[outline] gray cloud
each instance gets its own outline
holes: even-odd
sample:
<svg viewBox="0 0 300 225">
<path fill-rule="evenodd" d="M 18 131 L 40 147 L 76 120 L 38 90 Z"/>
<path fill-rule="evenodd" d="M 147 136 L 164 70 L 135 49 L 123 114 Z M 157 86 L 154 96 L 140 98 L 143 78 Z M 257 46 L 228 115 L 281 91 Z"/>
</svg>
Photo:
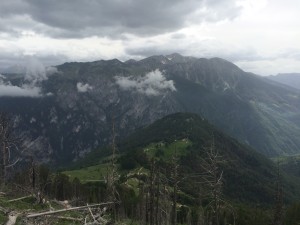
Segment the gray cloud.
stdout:
<svg viewBox="0 0 300 225">
<path fill-rule="evenodd" d="M 230 61 L 249 61 L 264 60 L 268 59 L 270 60 L 276 58 L 276 56 L 271 57 L 263 57 L 259 55 L 255 49 L 251 48 L 238 48 L 229 46 L 222 43 L 216 40 L 210 40 L 194 41 L 192 37 L 188 37 L 187 36 L 185 40 L 174 38 L 172 34 L 170 41 L 166 43 L 155 43 L 149 44 L 144 47 L 142 45 L 138 45 L 130 46 L 125 48 L 125 52 L 133 57 L 140 57 L 138 58 L 148 57 L 154 55 L 166 55 L 171 54 L 175 52 L 182 54 L 182 55 L 208 58 L 217 57 L 223 58 Z"/>
<path fill-rule="evenodd" d="M 27 65 L 26 63 L 26 69 L 25 80 L 35 83 L 40 82 L 47 79 L 47 77 L 46 70 L 44 66 L 40 61 L 35 58 L 31 58 L 28 61 Z"/>
<path fill-rule="evenodd" d="M 279 55 L 281 56 L 279 57 L 286 58 L 300 60 L 300 49 L 294 48 L 289 48 L 291 49 L 287 49 L 282 52 Z"/>
<path fill-rule="evenodd" d="M 186 35 L 183 33 L 174 33 L 176 34 L 172 34 L 171 37 L 173 39 L 182 39 L 186 38 Z"/>
<path fill-rule="evenodd" d="M 241 7 L 237 6 L 237 1 L 235 0 L 219 1 L 221 0 L 204 0 L 202 4 L 202 8 L 198 8 L 195 14 L 192 14 L 191 17 L 194 21 L 200 21 L 197 19 L 202 17 L 203 21 L 212 22 L 216 22 L 222 20 L 232 20 L 237 17 L 240 13 L 242 9 Z"/>
<path fill-rule="evenodd" d="M 0 1 L 0 12 L 1 16 L 0 23 L 0 28 L 2 31 L 11 32 L 21 27 L 30 27 L 37 32 L 52 36 L 61 37 L 78 37 L 94 35 L 107 36 L 118 36 L 124 33 L 129 33 L 139 35 L 153 35 L 176 30 L 183 27 L 188 23 L 201 23 L 204 21 L 217 21 L 235 18 L 240 13 L 240 9 L 236 4 L 236 0 L 220 0 L 216 1 L 198 0 L 167 0 L 155 1 L 141 0 L 137 1 L 131 0 L 126 0 L 122 1 L 118 0 L 103 1 L 75 0 L 71 2 L 67 0 L 42 1 L 38 0 L 10 0 L 10 1 Z M 13 29 L 4 25 L 11 21 Z M 26 18 L 27 25 L 22 22 Z M 23 20 L 17 19 L 23 16 Z M 5 23 L 1 22 L 5 19 Z"/>
<path fill-rule="evenodd" d="M 24 75 L 24 80 L 30 83 L 38 83 L 44 80 L 47 80 L 49 76 L 57 72 L 58 72 L 56 67 L 50 66 L 44 66 L 44 64 L 38 58 L 34 57 L 27 57 L 20 60 L 16 60 L 16 59 L 12 62 L 9 63 L 15 63 L 5 69 L 4 68 L 4 72 L 9 73 L 13 73 L 20 74 Z"/>
<path fill-rule="evenodd" d="M 172 46 L 160 44 L 156 45 L 155 43 L 154 45 L 144 46 L 146 47 L 142 48 L 139 46 L 127 47 L 125 48 L 125 52 L 129 55 L 133 57 L 137 57 L 141 58 L 148 57 L 154 55 L 166 55 L 171 54 L 175 52 L 182 54 L 184 54 L 183 52 L 185 51 L 183 47 L 179 46 Z"/>
<path fill-rule="evenodd" d="M 285 3 L 270 3 L 265 5 L 258 0 L 161 0 L 157 1 L 139 0 L 51 0 L 47 1 L 35 0 L 1 0 L 0 5 L 0 72 L 7 72 L 19 70 L 27 71 L 26 66 L 28 55 L 34 55 L 46 66 L 60 64 L 67 61 L 92 61 L 100 59 L 118 58 L 124 60 L 131 58 L 138 59 L 152 55 L 166 55 L 175 52 L 185 55 L 200 57 L 221 57 L 241 65 L 250 64 L 246 68 L 254 68 L 256 64 L 262 72 L 269 64 L 260 65 L 255 62 L 270 61 L 281 59 L 289 59 L 289 63 L 293 70 L 298 70 L 300 56 L 296 33 L 298 24 L 296 7 L 291 7 L 299 3 L 295 0 L 288 0 L 289 4 Z M 280 17 L 283 22 L 277 22 L 278 15 L 291 15 L 290 18 Z M 282 71 L 282 64 L 272 64 L 278 71 Z M 28 79 L 42 78 L 46 76 L 30 76 L 29 74 Z M 271 22 L 279 26 L 273 31 L 274 26 Z M 45 74 L 41 69 L 38 74 Z M 237 17 L 241 18 L 229 23 Z M 260 34 L 258 39 L 256 33 Z"/>
<path fill-rule="evenodd" d="M 120 88 L 124 90 L 135 91 L 148 96 L 156 96 L 162 94 L 167 91 L 176 91 L 173 80 L 166 80 L 165 76 L 163 75 L 161 71 L 157 70 L 156 70 L 146 74 L 145 76 L 135 77 L 115 77 L 116 81 Z"/>
<path fill-rule="evenodd" d="M 14 52 L 14 50 L 10 51 L 5 51 L 5 49 L 0 49 L 3 50 L 0 54 L 0 72 L 5 73 L 22 73 L 24 74 L 32 72 L 37 75 L 42 73 L 42 74 L 46 73 L 48 75 L 52 73 L 56 72 L 56 68 L 52 66 L 66 62 L 70 59 L 67 56 L 61 55 L 56 55 L 49 53 L 44 53 L 43 55 L 37 54 L 37 56 L 24 56 L 22 52 L 18 51 Z M 28 76 L 33 76 L 32 74 Z"/>
</svg>

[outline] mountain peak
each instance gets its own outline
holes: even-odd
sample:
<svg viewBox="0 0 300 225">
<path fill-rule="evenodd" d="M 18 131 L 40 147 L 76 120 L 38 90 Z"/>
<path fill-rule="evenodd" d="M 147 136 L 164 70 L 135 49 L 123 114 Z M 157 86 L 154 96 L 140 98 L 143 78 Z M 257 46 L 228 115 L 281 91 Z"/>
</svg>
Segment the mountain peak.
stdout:
<svg viewBox="0 0 300 225">
<path fill-rule="evenodd" d="M 181 54 L 177 53 L 173 53 L 169 55 L 166 55 L 166 59 L 167 58 L 174 63 L 183 63 L 193 60 L 197 59 L 196 58 L 191 56 L 182 56 Z"/>
<path fill-rule="evenodd" d="M 184 56 L 183 56 L 178 53 L 173 53 L 169 55 L 167 55 L 165 56 L 171 60 L 175 58 L 184 58 Z"/>
<path fill-rule="evenodd" d="M 134 59 L 130 59 L 124 62 L 126 64 L 133 64 L 137 62 L 138 61 Z"/>
</svg>

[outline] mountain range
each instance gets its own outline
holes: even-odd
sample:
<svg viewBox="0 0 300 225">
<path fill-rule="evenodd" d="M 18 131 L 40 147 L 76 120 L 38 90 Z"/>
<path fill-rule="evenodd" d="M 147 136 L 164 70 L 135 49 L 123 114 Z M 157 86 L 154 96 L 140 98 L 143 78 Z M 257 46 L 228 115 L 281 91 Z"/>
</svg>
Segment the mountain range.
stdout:
<svg viewBox="0 0 300 225">
<path fill-rule="evenodd" d="M 300 89 L 300 74 L 298 73 L 283 73 L 275 75 L 266 77 L 268 78 L 275 81 L 286 85 L 295 88 Z"/>
<path fill-rule="evenodd" d="M 27 147 L 30 152 L 44 162 L 66 163 L 79 158 L 93 149 L 111 143 L 113 126 L 118 141 L 132 133 L 138 128 L 149 124 L 167 115 L 179 112 L 190 112 L 195 113 L 207 120 L 223 132 L 235 138 L 239 141 L 268 156 L 289 155 L 299 153 L 300 139 L 300 112 L 299 91 L 263 77 L 243 71 L 235 65 L 225 60 L 218 58 L 207 59 L 203 58 L 185 57 L 175 53 L 167 56 L 152 56 L 138 61 L 130 60 L 123 62 L 116 59 L 82 63 L 75 62 L 67 63 L 36 72 L 32 70 L 23 76 L 16 74 L 3 74 L 0 79 L 0 89 L 8 91 L 0 93 L 0 105 L 1 111 L 7 111 L 13 118 L 15 131 L 24 138 Z"/>
</svg>

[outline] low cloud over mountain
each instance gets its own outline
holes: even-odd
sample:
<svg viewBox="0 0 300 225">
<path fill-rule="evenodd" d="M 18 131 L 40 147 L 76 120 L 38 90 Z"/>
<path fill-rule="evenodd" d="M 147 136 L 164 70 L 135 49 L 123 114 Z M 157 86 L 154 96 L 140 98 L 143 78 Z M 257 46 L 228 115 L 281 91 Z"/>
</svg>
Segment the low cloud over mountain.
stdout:
<svg viewBox="0 0 300 225">
<path fill-rule="evenodd" d="M 5 75 L 0 75 L 0 96 L 13 97 L 43 97 L 41 87 L 41 83 L 49 78 L 47 77 L 53 74 L 53 73 L 57 73 L 57 69 L 54 67 L 46 67 L 38 60 L 32 57 L 26 61 L 26 63 L 16 68 L 16 71 L 12 68 L 10 72 L 14 74 L 24 73 L 25 74 L 20 74 L 17 80 L 16 84 L 11 83 L 7 78 L 11 75 L 3 76 Z M 51 93 L 46 93 L 47 96 L 51 95 Z"/>
<path fill-rule="evenodd" d="M 2 81 L 0 77 L 0 97 L 4 96 L 15 97 L 41 97 L 41 89 L 38 87 L 32 87 L 28 85 L 24 85 L 20 87 L 12 85 L 11 83 L 7 82 L 8 83 Z"/>
<path fill-rule="evenodd" d="M 86 92 L 93 89 L 93 87 L 88 84 L 89 83 L 84 84 L 80 82 L 78 82 L 76 86 L 79 93 L 80 92 Z"/>
<path fill-rule="evenodd" d="M 157 69 L 157 70 L 148 73 L 144 76 L 134 77 L 135 76 L 125 77 L 115 77 L 116 81 L 120 88 L 124 90 L 135 91 L 150 96 L 156 96 L 164 93 L 168 91 L 176 91 L 173 80 L 166 80 L 166 78 L 161 71 Z"/>
</svg>

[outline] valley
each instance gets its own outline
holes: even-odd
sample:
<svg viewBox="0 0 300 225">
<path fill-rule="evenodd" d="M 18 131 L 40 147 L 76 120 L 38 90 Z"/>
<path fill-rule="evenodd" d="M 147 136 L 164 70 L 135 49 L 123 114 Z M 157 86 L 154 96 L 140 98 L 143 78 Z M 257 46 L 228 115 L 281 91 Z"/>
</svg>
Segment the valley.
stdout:
<svg viewBox="0 0 300 225">
<path fill-rule="evenodd" d="M 19 223 L 34 224 L 31 215 L 40 212 L 45 213 L 54 206 L 59 214 L 63 206 L 61 202 L 67 199 L 73 202 L 71 208 L 86 204 L 109 203 L 109 211 L 99 216 L 100 220 L 131 224 L 175 224 L 174 220 L 181 224 L 207 224 L 212 221 L 218 224 L 267 224 L 273 221 L 273 207 L 286 213 L 285 224 L 292 224 L 300 196 L 300 180 L 297 157 L 298 153 L 300 125 L 297 120 L 300 112 L 300 92 L 265 78 L 243 71 L 233 64 L 220 58 L 204 59 L 171 54 L 166 56 L 154 56 L 138 61 L 103 60 L 87 63 L 66 63 L 58 66 L 41 80 L 29 81 L 18 75 L 5 74 L 1 77 L 3 86 L 24 88 L 26 83 L 39 90 L 37 96 L 0 96 L 0 108 L 9 115 L 13 134 L 21 138 L 23 148 L 17 173 L 11 173 L 9 184 L 3 190 L 5 194 L 1 199 L 2 219 L 12 212 L 7 204 L 17 211 Z M 91 215 L 87 216 L 85 210 L 76 215 L 72 213 L 49 218 L 59 224 L 69 219 L 81 223 L 84 217 L 92 219 L 97 210 L 91 208 Z M 37 203 L 39 197 L 49 200 L 49 205 Z M 14 201 L 31 192 L 27 199 Z M 33 209 L 29 204 L 38 205 Z"/>
<path fill-rule="evenodd" d="M 139 0 L 53 0 L 49 1 L 27 0 L 0 0 L 0 224 L 7 225 L 300 225 L 300 45 L 299 38 L 300 0 L 273 1 L 269 0 L 161 0 L 157 1 Z"/>
</svg>

